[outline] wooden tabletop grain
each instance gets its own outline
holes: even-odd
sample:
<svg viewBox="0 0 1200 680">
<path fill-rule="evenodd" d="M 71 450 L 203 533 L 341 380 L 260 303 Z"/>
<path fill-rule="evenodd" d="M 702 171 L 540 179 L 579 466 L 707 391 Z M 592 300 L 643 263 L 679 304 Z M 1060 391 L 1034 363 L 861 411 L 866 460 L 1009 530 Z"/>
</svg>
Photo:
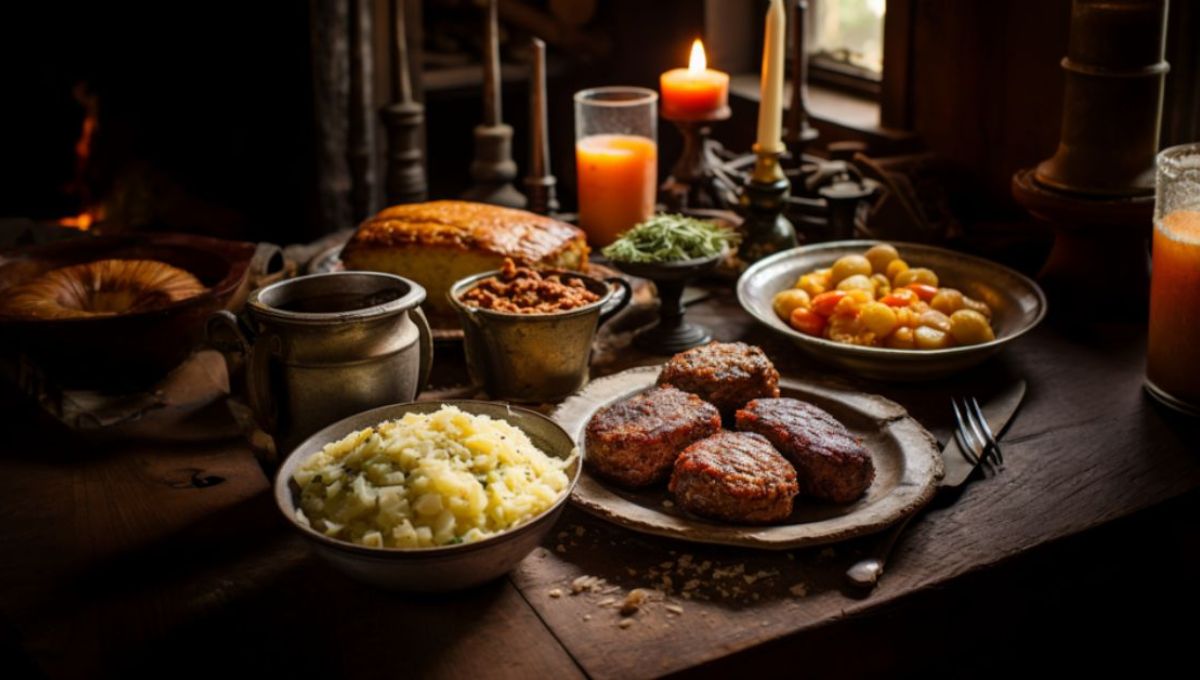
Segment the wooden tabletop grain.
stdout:
<svg viewBox="0 0 1200 680">
<path fill-rule="evenodd" d="M 718 339 L 760 343 L 784 373 L 835 380 L 897 400 L 942 440 L 948 435 L 950 394 L 985 396 L 1018 375 L 1028 380 L 1030 394 L 1004 439 L 1007 468 L 1002 475 L 974 480 L 959 494 L 939 497 L 902 539 L 879 587 L 868 596 L 845 589 L 842 572 L 875 540 L 870 537 L 828 548 L 778 553 L 698 546 L 634 534 L 569 509 L 546 542 L 507 579 L 451 596 L 409 596 L 380 592 L 347 580 L 316 559 L 276 514 L 265 476 L 247 445 L 239 440 L 179 443 L 87 441 L 57 428 L 10 394 L 1 405 L 9 416 L 0 455 L 0 661 L 26 674 L 59 677 L 161 673 L 194 676 L 237 669 L 280 676 L 638 678 L 682 672 L 728 674 L 731 664 L 784 663 L 802 653 L 806 669 L 889 670 L 914 661 L 894 652 L 836 658 L 883 621 L 896 639 L 908 639 L 931 619 L 921 593 L 996 589 L 987 574 L 1013 575 L 1012 563 L 1030 565 L 1035 580 L 1052 577 L 1046 551 L 1094 531 L 1194 497 L 1200 482 L 1199 426 L 1162 409 L 1143 394 L 1144 327 L 1064 328 L 1047 323 L 993 361 L 956 379 L 921 385 L 883 385 L 830 372 L 755 325 L 724 290 L 691 306 L 690 319 L 709 325 Z M 660 360 L 628 349 L 629 330 L 650 314 L 636 309 L 618 319 L 596 347 L 594 375 Z M 618 605 L 633 588 L 648 592 L 648 601 L 633 615 L 621 615 Z M 462 375 L 461 357 L 450 350 L 439 357 L 442 380 Z"/>
</svg>

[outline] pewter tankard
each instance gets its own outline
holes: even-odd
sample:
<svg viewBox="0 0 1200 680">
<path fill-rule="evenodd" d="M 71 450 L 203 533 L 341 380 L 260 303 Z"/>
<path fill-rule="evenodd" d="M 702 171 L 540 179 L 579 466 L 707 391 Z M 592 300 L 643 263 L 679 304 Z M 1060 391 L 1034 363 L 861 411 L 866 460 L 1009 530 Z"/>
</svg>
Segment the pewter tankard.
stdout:
<svg viewBox="0 0 1200 680">
<path fill-rule="evenodd" d="M 598 327 L 625 307 L 632 298 L 632 291 L 627 281 L 614 277 L 601 280 L 574 272 L 558 272 L 564 276 L 577 280 L 600 297 L 597 301 L 574 309 L 550 313 L 510 313 L 474 307 L 463 303 L 459 297 L 482 280 L 500 274 L 497 269 L 468 277 L 454 284 L 448 294 L 449 300 L 458 313 L 465 333 L 464 346 L 469 372 L 493 399 L 521 402 L 548 403 L 565 399 L 588 381 L 592 344 Z"/>
<path fill-rule="evenodd" d="M 208 323 L 209 342 L 223 351 L 242 351 L 246 359 L 247 397 L 260 427 L 274 438 L 280 457 L 311 434 L 340 419 L 371 408 L 413 400 L 428 379 L 433 349 L 429 325 L 419 305 L 426 297 L 425 289 L 411 280 L 389 274 L 369 272 L 337 272 L 300 277 L 275 283 L 251 293 L 242 318 L 224 311 L 213 314 Z"/>
</svg>

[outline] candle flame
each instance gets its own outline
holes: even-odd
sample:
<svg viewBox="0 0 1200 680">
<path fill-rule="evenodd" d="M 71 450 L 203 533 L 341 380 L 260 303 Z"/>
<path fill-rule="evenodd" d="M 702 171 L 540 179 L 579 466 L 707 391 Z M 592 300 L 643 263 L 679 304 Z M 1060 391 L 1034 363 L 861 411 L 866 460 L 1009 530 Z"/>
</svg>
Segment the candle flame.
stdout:
<svg viewBox="0 0 1200 680">
<path fill-rule="evenodd" d="M 702 43 L 700 39 L 696 39 L 693 44 L 691 50 L 688 70 L 692 73 L 703 73 L 707 68 L 707 63 L 705 51 Z"/>
</svg>

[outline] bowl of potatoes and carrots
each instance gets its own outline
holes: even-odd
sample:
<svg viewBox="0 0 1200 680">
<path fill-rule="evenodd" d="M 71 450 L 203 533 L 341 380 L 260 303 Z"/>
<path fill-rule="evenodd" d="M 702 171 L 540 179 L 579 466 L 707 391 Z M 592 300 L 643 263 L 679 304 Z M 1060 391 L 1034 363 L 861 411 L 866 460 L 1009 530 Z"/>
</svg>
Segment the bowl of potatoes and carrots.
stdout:
<svg viewBox="0 0 1200 680">
<path fill-rule="evenodd" d="M 741 306 L 765 326 L 786 337 L 811 356 L 865 377 L 889 380 L 923 380 L 943 377 L 982 362 L 1041 322 L 1046 312 L 1046 298 L 1035 282 L 1015 271 L 991 261 L 933 246 L 860 240 L 832 242 L 800 247 L 772 255 L 750 266 L 739 280 L 737 290 Z"/>
</svg>

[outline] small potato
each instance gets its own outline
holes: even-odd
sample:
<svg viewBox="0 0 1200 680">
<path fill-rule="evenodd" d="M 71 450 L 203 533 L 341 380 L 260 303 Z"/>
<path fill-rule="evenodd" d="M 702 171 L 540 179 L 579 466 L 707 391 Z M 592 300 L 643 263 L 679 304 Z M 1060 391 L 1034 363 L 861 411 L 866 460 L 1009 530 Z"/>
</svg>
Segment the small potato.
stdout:
<svg viewBox="0 0 1200 680">
<path fill-rule="evenodd" d="M 872 272 L 871 263 L 863 255 L 846 255 L 836 261 L 831 269 L 831 284 L 835 286 L 845 279 L 857 275 L 862 275 L 868 278 Z"/>
<path fill-rule="evenodd" d="M 963 304 L 964 302 L 963 308 L 978 312 L 990 320 L 992 316 L 992 312 L 989 306 L 984 302 L 967 297 L 964 297 Z"/>
<path fill-rule="evenodd" d="M 789 289 L 778 292 L 773 300 L 773 308 L 776 314 L 784 321 L 789 321 L 791 317 L 792 311 L 798 308 L 808 309 L 812 303 L 809 294 L 801 289 Z"/>
<path fill-rule="evenodd" d="M 847 292 L 847 297 L 855 301 L 856 304 L 860 306 L 873 301 L 873 298 L 869 290 L 862 289 L 854 289 Z"/>
<path fill-rule="evenodd" d="M 900 307 L 896 309 L 899 326 L 914 328 L 919 325 L 919 315 L 915 310 L 910 307 Z"/>
<path fill-rule="evenodd" d="M 951 331 L 951 319 L 946 315 L 938 311 L 931 309 L 920 314 L 917 321 L 918 325 L 936 329 L 945 332 Z"/>
<path fill-rule="evenodd" d="M 882 338 L 893 332 L 898 324 L 897 314 L 892 308 L 879 302 L 870 302 L 863 306 L 860 312 L 859 321 L 868 331 L 874 333 L 876 337 Z"/>
<path fill-rule="evenodd" d="M 901 349 L 915 349 L 915 338 L 913 329 L 901 326 L 897 328 L 885 341 L 885 345 L 890 348 Z"/>
<path fill-rule="evenodd" d="M 796 283 L 795 288 L 806 292 L 810 297 L 814 297 L 822 293 L 826 292 L 828 288 L 822 278 L 814 273 L 809 273 L 800 276 Z"/>
<path fill-rule="evenodd" d="M 938 311 L 944 314 L 949 315 L 964 307 L 964 295 L 959 291 L 952 288 L 940 288 L 931 301 L 931 306 Z"/>
<path fill-rule="evenodd" d="M 950 346 L 950 342 L 951 336 L 947 333 L 937 329 L 926 326 L 919 326 L 913 331 L 916 348 L 925 350 L 946 348 Z"/>
<path fill-rule="evenodd" d="M 986 317 L 976 311 L 968 309 L 964 309 L 954 312 L 950 317 L 950 333 L 959 344 L 966 345 L 978 344 L 991 341 L 995 338 L 994 333 Z"/>
<path fill-rule="evenodd" d="M 888 295 L 891 293 L 891 284 L 889 279 L 884 274 L 876 273 L 869 278 L 875 284 L 875 297 L 878 299 Z"/>
<path fill-rule="evenodd" d="M 889 263 L 886 268 L 885 274 L 893 283 L 893 287 L 898 287 L 895 281 L 898 276 L 909 269 L 908 263 L 900 259 L 896 259 Z"/>
<path fill-rule="evenodd" d="M 938 277 L 933 271 L 927 268 L 918 267 L 909 269 L 900 273 L 894 278 L 893 283 L 895 287 L 902 287 L 915 283 L 928 285 L 937 288 L 938 286 Z"/>
<path fill-rule="evenodd" d="M 875 273 L 886 273 L 887 267 L 891 262 L 899 259 L 899 255 L 896 249 L 892 246 L 888 244 L 877 244 L 869 249 L 865 255 Z"/>
<path fill-rule="evenodd" d="M 860 312 L 863 306 L 873 301 L 868 292 L 860 289 L 856 289 L 850 291 L 838 302 L 833 311 L 833 315 L 840 316 L 856 317 Z"/>
<path fill-rule="evenodd" d="M 837 289 L 849 292 L 852 290 L 862 290 L 870 293 L 873 300 L 875 292 L 875 285 L 868 276 L 860 274 L 855 274 L 840 281 L 837 285 Z"/>
</svg>

